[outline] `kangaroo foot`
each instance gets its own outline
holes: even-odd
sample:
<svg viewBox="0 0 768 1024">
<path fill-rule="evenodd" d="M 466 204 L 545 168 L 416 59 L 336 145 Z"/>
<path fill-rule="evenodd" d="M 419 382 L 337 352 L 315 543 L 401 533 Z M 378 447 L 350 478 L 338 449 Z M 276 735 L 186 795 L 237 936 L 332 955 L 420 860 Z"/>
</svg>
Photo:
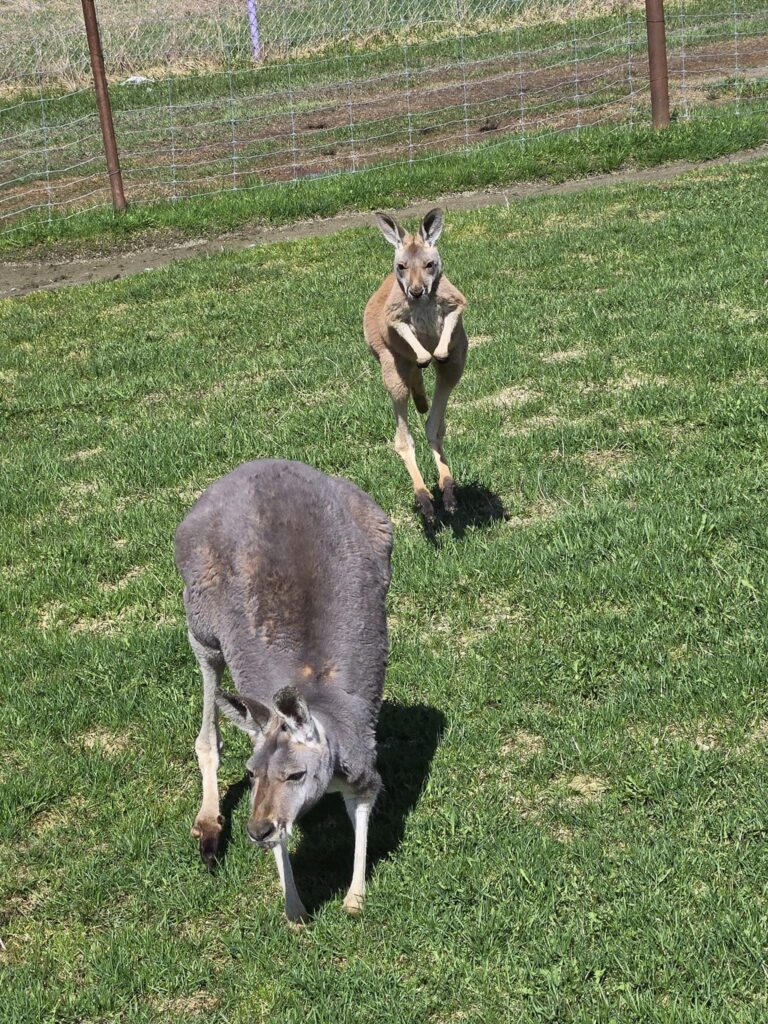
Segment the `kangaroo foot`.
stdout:
<svg viewBox="0 0 768 1024">
<path fill-rule="evenodd" d="M 450 480 L 445 482 L 443 489 L 443 505 L 446 512 L 453 515 L 457 510 L 458 506 L 455 490 L 454 481 Z"/>
</svg>

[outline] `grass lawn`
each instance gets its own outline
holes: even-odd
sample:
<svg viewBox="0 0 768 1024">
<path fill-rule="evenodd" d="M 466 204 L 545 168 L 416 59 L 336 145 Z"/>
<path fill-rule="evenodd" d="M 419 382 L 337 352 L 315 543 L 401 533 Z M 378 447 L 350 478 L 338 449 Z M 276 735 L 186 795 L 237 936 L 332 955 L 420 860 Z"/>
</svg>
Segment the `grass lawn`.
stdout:
<svg viewBox="0 0 768 1024">
<path fill-rule="evenodd" d="M 664 185 L 605 189 L 450 217 L 441 248 L 447 272 L 469 298 L 470 359 L 448 414 L 447 454 L 465 491 L 460 518 L 427 539 L 412 508 L 407 474 L 393 451 L 390 405 L 361 337 L 361 309 L 390 263 L 390 250 L 372 229 L 190 262 L 126 281 L 0 302 L 0 412 L 3 422 L 0 552 L 2 629 L 0 789 L 0 996 L 3 1024 L 188 1021 L 385 1022 L 755 1022 L 765 1019 L 768 846 L 766 643 L 768 352 L 765 246 L 768 162 L 690 175 Z M 296 832 L 296 881 L 316 920 L 299 934 L 283 924 L 274 863 L 246 844 L 241 780 L 247 743 L 229 729 L 220 778 L 232 818 L 231 841 L 218 872 L 206 875 L 189 832 L 201 791 L 193 747 L 202 699 L 172 557 L 172 532 L 201 488 L 246 458 L 293 457 L 350 478 L 373 494 L 397 525 L 390 597 L 391 653 L 381 725 L 381 765 L 388 793 L 373 824 L 369 897 L 363 917 L 351 921 L 340 908 L 353 845 L 338 797 L 328 797 Z M 414 412 L 420 462 L 434 479 L 428 450 Z"/>
</svg>

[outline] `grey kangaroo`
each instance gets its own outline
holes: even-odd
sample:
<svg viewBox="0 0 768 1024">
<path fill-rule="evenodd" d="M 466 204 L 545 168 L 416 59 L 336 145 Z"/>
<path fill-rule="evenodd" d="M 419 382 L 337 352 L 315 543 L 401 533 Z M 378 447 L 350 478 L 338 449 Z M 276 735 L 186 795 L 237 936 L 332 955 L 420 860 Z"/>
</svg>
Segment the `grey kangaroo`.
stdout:
<svg viewBox="0 0 768 1024">
<path fill-rule="evenodd" d="M 385 599 L 389 583 L 392 528 L 388 518 L 369 496 L 344 479 L 332 478 L 298 462 L 267 460 L 245 463 L 207 488 L 176 531 L 176 562 L 182 578 L 189 639 L 203 677 L 203 716 L 195 747 L 202 777 L 203 799 L 192 832 L 208 865 L 217 855 L 222 827 L 217 776 L 220 748 L 219 711 L 249 736 L 253 748 L 246 765 L 251 788 L 248 836 L 257 845 L 274 853 L 289 921 L 305 920 L 306 912 L 294 882 L 287 846 L 293 823 L 328 791 L 341 792 L 355 831 L 354 874 L 343 905 L 350 914 L 360 910 L 364 899 L 368 819 L 381 785 L 376 766 L 376 730 L 388 650 Z M 237 694 L 219 689 L 225 665 L 230 671 Z"/>
</svg>

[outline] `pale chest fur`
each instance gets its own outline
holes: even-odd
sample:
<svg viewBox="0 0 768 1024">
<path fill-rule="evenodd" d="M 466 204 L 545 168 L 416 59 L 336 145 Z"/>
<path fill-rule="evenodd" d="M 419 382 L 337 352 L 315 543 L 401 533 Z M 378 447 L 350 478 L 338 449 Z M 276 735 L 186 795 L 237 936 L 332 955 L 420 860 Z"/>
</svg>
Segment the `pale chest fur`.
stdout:
<svg viewBox="0 0 768 1024">
<path fill-rule="evenodd" d="M 438 343 L 444 322 L 444 312 L 437 301 L 431 300 L 412 304 L 409 309 L 407 319 L 420 341 L 426 347 L 431 348 Z"/>
</svg>

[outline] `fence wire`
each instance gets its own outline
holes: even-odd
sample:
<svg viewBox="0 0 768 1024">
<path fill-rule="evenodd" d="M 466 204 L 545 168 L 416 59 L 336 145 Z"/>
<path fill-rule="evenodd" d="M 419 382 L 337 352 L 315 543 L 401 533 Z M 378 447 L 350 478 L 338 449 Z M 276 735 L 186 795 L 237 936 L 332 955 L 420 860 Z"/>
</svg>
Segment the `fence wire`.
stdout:
<svg viewBox="0 0 768 1024">
<path fill-rule="evenodd" d="M 354 172 L 515 140 L 521 144 L 549 133 L 578 131 L 592 124 L 648 122 L 647 51 L 643 5 L 635 0 L 519 0 L 401 0 L 190 0 L 169 0 L 161 12 L 135 0 L 115 0 L 98 12 L 126 193 L 129 203 L 170 200 Z M 71 0 L 5 0 L 0 13 L 0 231 L 29 218 L 50 219 L 109 204 L 110 200 L 80 7 Z M 684 0 L 668 0 L 667 23 L 671 100 L 677 116 L 690 118 L 702 105 L 763 100 L 768 92 L 768 11 L 733 0 L 713 0 L 705 6 Z"/>
</svg>

